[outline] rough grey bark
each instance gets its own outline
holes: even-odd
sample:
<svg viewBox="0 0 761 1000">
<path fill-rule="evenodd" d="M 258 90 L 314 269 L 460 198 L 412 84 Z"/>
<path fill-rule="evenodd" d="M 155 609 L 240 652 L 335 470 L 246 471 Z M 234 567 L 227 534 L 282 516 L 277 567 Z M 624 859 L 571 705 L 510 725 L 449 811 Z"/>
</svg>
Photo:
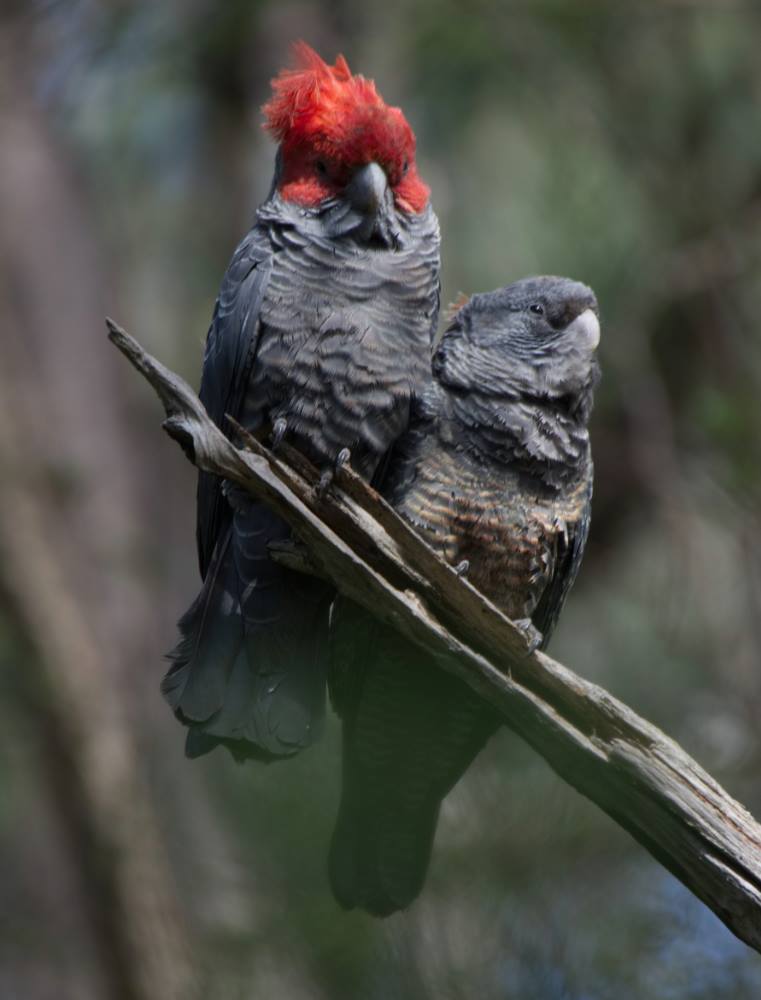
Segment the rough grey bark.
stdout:
<svg viewBox="0 0 761 1000">
<path fill-rule="evenodd" d="M 146 353 L 136 341 L 109 320 L 109 337 L 157 391 L 167 414 L 164 427 L 199 468 L 230 479 L 271 506 L 288 521 L 309 555 L 292 549 L 278 556 L 332 579 L 338 589 L 436 656 L 442 667 L 461 678 L 502 713 L 506 723 L 544 757 L 557 773 L 625 828 L 746 943 L 761 953 L 761 825 L 670 738 L 608 693 L 542 653 L 529 653 L 522 632 L 438 557 L 384 501 L 351 472 L 341 473 L 338 485 L 324 494 L 314 491 L 319 475 L 297 454 L 286 448 L 278 459 L 242 429 L 237 428 L 245 450 L 235 447 L 209 419 L 195 393 L 179 378 Z"/>
</svg>

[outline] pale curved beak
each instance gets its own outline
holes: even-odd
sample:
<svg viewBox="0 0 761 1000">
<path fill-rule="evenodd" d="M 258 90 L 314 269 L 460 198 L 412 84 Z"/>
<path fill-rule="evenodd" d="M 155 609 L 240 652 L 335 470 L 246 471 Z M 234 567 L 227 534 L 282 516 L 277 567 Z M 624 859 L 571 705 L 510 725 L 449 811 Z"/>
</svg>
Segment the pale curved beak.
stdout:
<svg viewBox="0 0 761 1000">
<path fill-rule="evenodd" d="M 580 345 L 584 345 L 590 350 L 594 350 L 598 347 L 600 339 L 600 326 L 599 319 L 595 312 L 590 308 L 581 313 L 577 318 L 570 323 L 565 332 L 579 341 Z"/>
</svg>

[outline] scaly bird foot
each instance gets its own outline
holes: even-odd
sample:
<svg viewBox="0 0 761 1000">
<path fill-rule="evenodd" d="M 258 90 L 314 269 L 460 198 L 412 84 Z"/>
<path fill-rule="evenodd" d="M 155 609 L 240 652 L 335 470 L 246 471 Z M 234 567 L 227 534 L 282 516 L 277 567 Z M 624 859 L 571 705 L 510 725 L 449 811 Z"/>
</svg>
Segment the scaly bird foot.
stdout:
<svg viewBox="0 0 761 1000">
<path fill-rule="evenodd" d="M 522 619 L 514 620 L 514 624 L 523 634 L 528 646 L 528 650 L 529 654 L 534 652 L 541 644 L 543 640 L 543 635 L 533 624 L 530 618 L 524 618 Z"/>
<path fill-rule="evenodd" d="M 318 499 L 323 499 L 333 481 L 335 473 L 334 469 L 329 467 L 323 470 L 321 474 L 318 482 L 315 488 L 315 493 Z"/>
<path fill-rule="evenodd" d="M 279 417 L 273 422 L 270 446 L 270 450 L 275 453 L 282 443 L 288 429 L 287 421 L 284 417 Z"/>
<path fill-rule="evenodd" d="M 350 465 L 351 457 L 351 452 L 349 448 L 342 448 L 339 452 L 335 460 L 334 466 L 324 469 L 320 475 L 320 479 L 315 489 L 316 494 L 321 500 L 336 478 L 340 478 L 341 471 Z"/>
<path fill-rule="evenodd" d="M 463 560 L 454 567 L 454 571 L 458 576 L 462 577 L 466 577 L 469 570 L 470 566 L 469 560 Z"/>
</svg>

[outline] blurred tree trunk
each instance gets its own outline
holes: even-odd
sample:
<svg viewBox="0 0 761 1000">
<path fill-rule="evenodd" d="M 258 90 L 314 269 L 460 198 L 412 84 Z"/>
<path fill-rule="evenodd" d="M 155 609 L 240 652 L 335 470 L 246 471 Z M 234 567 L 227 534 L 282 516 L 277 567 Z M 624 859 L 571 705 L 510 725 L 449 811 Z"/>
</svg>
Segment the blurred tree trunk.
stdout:
<svg viewBox="0 0 761 1000">
<path fill-rule="evenodd" d="M 5 17 L 0 55 L 0 258 L 0 457 L 0 580 L 14 617 L 34 650 L 45 708 L 39 724 L 47 759 L 50 797 L 69 833 L 69 862 L 78 869 L 81 892 L 87 901 L 101 977 L 113 997 L 147 1000 L 191 996 L 195 979 L 189 942 L 153 809 L 142 778 L 130 725 L 124 679 L 141 651 L 145 624 L 151 620 L 149 601 L 125 567 L 138 533 L 136 447 L 120 397 L 113 352 L 106 351 L 101 332 L 103 272 L 75 179 L 31 95 L 28 82 L 29 39 L 21 28 Z"/>
</svg>

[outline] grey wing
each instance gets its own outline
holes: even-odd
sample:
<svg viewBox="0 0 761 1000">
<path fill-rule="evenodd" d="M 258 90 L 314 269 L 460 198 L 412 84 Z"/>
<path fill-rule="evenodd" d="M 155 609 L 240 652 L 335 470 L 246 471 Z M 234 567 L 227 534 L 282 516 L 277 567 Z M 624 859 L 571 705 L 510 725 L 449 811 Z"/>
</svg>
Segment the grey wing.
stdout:
<svg viewBox="0 0 761 1000">
<path fill-rule="evenodd" d="M 162 683 L 162 691 L 178 718 L 188 727 L 187 756 L 197 756 L 222 743 L 238 758 L 269 760 L 291 755 L 317 738 L 324 705 L 324 636 L 331 590 L 325 583 L 290 572 L 269 558 L 268 543 L 290 536 L 288 525 L 262 504 L 213 476 L 199 475 L 197 533 L 200 568 L 204 583 L 200 593 L 179 623 L 180 639 L 168 658 L 173 662 Z M 261 313 L 273 258 L 267 232 L 254 228 L 237 248 L 222 284 L 207 340 L 200 396 L 214 422 L 224 430 L 226 413 L 245 421 L 247 427 L 262 414 L 264 398 L 251 400 L 251 372 L 260 352 Z"/>
<path fill-rule="evenodd" d="M 256 350 L 261 306 L 271 269 L 272 251 L 266 231 L 256 226 L 247 235 L 237 248 L 222 282 L 206 342 L 199 396 L 213 422 L 224 430 L 226 413 L 236 418 L 240 412 Z M 201 577 L 205 578 L 222 525 L 223 511 L 226 506 L 221 497 L 222 484 L 218 477 L 201 472 L 198 480 L 196 536 Z"/>
<path fill-rule="evenodd" d="M 533 625 L 542 633 L 541 649 L 546 648 L 556 624 L 565 601 L 579 571 L 588 537 L 591 518 L 592 478 L 591 462 L 586 491 L 582 495 L 577 518 L 567 524 L 567 533 L 558 540 L 553 573 L 532 616 Z"/>
<path fill-rule="evenodd" d="M 440 402 L 440 390 L 429 378 L 415 393 L 411 401 L 409 420 L 406 430 L 390 448 L 382 466 L 372 483 L 395 508 L 399 509 L 412 490 L 423 458 L 426 441 L 435 434 Z"/>
</svg>

